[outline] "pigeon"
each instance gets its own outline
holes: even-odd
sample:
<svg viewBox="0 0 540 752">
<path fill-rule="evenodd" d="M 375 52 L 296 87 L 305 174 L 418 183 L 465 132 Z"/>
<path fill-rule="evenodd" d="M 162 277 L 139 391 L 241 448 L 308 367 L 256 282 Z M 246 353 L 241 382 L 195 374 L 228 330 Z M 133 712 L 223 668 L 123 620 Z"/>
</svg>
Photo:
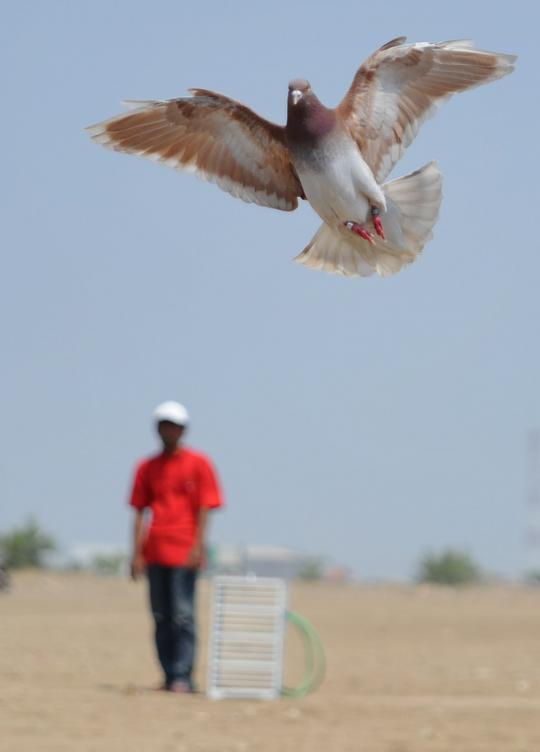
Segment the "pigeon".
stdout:
<svg viewBox="0 0 540 752">
<path fill-rule="evenodd" d="M 343 100 L 334 110 L 322 105 L 307 80 L 297 78 L 289 83 L 286 126 L 275 125 L 236 100 L 207 89 L 189 89 L 191 96 L 172 100 L 126 101 L 129 111 L 88 128 L 91 139 L 105 147 L 155 160 L 178 170 L 192 172 L 244 201 L 285 211 L 295 210 L 299 199 L 306 199 L 324 222 L 316 234 L 295 260 L 308 267 L 346 276 L 392 275 L 415 260 L 431 237 L 442 199 L 442 177 L 435 161 L 403 177 L 384 182 L 423 124 L 453 94 L 500 78 L 512 72 L 516 56 L 479 50 L 468 40 L 408 44 L 403 36 L 385 43 L 362 64 Z"/>
</svg>

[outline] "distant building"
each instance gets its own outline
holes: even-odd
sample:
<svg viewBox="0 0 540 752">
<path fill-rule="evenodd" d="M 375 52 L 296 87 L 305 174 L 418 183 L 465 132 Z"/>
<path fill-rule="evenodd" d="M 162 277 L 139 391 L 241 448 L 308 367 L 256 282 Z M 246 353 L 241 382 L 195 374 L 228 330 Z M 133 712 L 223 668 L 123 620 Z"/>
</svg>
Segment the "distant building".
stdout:
<svg viewBox="0 0 540 752">
<path fill-rule="evenodd" d="M 309 564 L 313 561 L 312 557 L 284 547 L 247 545 L 248 546 L 228 546 L 221 545 L 211 547 L 209 558 L 209 571 L 213 574 L 238 574 L 293 579 L 299 577 Z"/>
<path fill-rule="evenodd" d="M 340 566 L 336 566 L 326 570 L 324 574 L 324 580 L 329 583 L 334 584 L 340 584 L 347 583 L 352 581 L 352 573 L 348 568 Z"/>
</svg>

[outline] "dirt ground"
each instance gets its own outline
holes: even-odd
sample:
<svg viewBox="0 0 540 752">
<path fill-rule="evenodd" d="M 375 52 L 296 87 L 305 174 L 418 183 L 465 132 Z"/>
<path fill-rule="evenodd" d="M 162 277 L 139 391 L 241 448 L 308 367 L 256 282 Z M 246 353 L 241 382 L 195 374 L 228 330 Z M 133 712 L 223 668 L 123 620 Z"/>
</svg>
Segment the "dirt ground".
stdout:
<svg viewBox="0 0 540 752">
<path fill-rule="evenodd" d="M 0 752 L 73 752 L 384 752 L 540 752 L 540 590 L 505 587 L 455 591 L 424 587 L 293 585 L 290 594 L 290 606 L 311 620 L 321 634 L 328 658 L 327 678 L 317 693 L 305 699 L 268 702 L 207 700 L 204 695 L 183 696 L 151 691 L 160 679 L 153 652 L 144 585 L 81 574 L 23 573 L 15 576 L 12 593 L 0 596 Z M 204 690 L 208 588 L 204 581 L 200 586 L 199 619 L 202 634 L 198 668 L 198 683 Z M 291 634 L 288 644 L 288 685 L 301 677 L 300 641 Z"/>
</svg>

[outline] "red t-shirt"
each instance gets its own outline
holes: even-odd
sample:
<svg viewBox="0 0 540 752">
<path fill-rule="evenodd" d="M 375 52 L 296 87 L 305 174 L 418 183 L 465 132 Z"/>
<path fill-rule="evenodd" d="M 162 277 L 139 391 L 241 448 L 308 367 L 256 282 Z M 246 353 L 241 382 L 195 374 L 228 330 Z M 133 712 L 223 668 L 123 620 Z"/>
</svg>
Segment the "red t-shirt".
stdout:
<svg viewBox="0 0 540 752">
<path fill-rule="evenodd" d="M 222 506 L 223 502 L 216 474 L 208 458 L 186 447 L 181 447 L 172 455 L 162 453 L 142 461 L 137 467 L 130 501 L 130 505 L 137 509 L 150 508 L 152 512 L 152 519 L 142 551 L 146 562 L 170 566 L 182 566 L 186 564 L 189 552 L 194 543 L 197 530 L 200 507 L 215 508 Z"/>
</svg>

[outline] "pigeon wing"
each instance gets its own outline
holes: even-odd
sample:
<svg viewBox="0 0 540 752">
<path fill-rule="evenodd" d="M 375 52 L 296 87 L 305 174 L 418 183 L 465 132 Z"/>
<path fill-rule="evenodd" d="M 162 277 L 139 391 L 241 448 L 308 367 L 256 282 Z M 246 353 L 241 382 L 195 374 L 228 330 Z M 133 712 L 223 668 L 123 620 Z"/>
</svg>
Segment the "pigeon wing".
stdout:
<svg viewBox="0 0 540 752">
<path fill-rule="evenodd" d="M 357 72 L 349 90 L 337 109 L 349 128 L 378 183 L 382 183 L 417 134 L 423 122 L 434 113 L 437 107 L 455 93 L 501 78 L 512 71 L 516 56 L 483 51 L 475 48 L 466 40 L 431 43 L 405 44 L 405 37 L 399 37 L 386 44 L 367 59 Z"/>
<path fill-rule="evenodd" d="M 127 102 L 130 111 L 88 128 L 91 138 L 108 148 L 145 157 L 184 171 L 193 172 L 203 179 L 214 182 L 225 191 L 245 201 L 287 211 L 297 208 L 297 197 L 303 197 L 303 190 L 292 165 L 284 128 L 264 119 L 245 106 L 223 95 L 202 89 L 191 89 L 192 97 L 158 101 Z"/>
</svg>

